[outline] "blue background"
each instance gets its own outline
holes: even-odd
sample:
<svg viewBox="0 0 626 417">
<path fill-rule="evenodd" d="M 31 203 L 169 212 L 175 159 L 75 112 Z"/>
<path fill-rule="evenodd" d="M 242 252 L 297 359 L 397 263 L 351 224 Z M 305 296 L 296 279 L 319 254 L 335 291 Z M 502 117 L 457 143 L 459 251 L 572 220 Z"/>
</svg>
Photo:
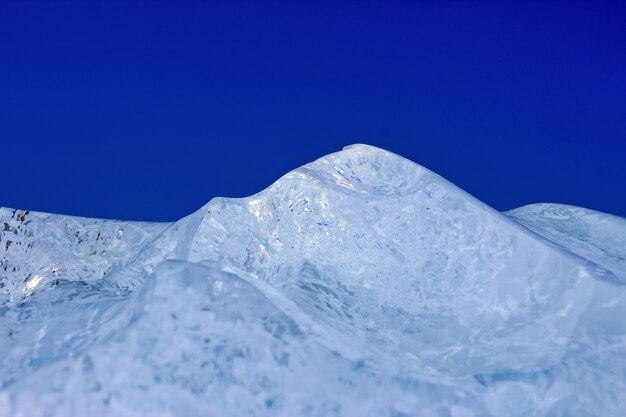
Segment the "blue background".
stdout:
<svg viewBox="0 0 626 417">
<path fill-rule="evenodd" d="M 260 191 L 287 171 L 354 142 L 368 143 L 393 151 L 430 168 L 501 211 L 532 202 L 568 203 L 626 216 L 626 2 L 461 2 L 449 3 L 351 2 L 347 3 L 279 2 L 189 2 L 185 4 L 158 2 L 0 2 L 0 127 L 2 183 L 0 205 L 76 215 L 143 220 L 173 220 L 190 213 L 215 196 L 241 197 Z"/>
</svg>

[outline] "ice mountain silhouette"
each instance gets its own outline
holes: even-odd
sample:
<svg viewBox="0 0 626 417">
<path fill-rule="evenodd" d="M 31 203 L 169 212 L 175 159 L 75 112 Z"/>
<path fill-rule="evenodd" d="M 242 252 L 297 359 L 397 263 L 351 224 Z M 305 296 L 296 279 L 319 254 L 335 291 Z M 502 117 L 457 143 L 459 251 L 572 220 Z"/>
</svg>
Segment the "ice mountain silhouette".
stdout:
<svg viewBox="0 0 626 417">
<path fill-rule="evenodd" d="M 0 415 L 260 415 L 350 416 L 355 415 L 423 416 L 623 416 L 626 409 L 626 219 L 577 207 L 537 203 L 501 214 L 429 170 L 392 153 L 366 145 L 353 145 L 288 173 L 264 191 L 243 199 L 216 198 L 194 213 L 172 224 L 90 219 L 1 208 L 0 285 L 4 295 L 0 309 Z"/>
</svg>

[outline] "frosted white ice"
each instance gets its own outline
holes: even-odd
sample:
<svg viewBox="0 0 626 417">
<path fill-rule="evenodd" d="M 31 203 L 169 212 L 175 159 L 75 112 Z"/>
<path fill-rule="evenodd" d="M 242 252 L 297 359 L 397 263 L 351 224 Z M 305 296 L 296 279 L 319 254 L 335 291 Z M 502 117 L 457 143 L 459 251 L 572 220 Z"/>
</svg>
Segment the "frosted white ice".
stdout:
<svg viewBox="0 0 626 417">
<path fill-rule="evenodd" d="M 0 303 L 0 416 L 137 415 L 430 416 L 626 416 L 626 219 L 575 207 L 550 204 L 533 205 L 500 214 L 429 170 L 391 153 L 365 145 L 354 145 L 290 172 L 261 193 L 244 199 L 215 198 L 195 213 L 172 224 L 119 222 L 1 209 L 0 284 L 5 297 Z"/>
</svg>

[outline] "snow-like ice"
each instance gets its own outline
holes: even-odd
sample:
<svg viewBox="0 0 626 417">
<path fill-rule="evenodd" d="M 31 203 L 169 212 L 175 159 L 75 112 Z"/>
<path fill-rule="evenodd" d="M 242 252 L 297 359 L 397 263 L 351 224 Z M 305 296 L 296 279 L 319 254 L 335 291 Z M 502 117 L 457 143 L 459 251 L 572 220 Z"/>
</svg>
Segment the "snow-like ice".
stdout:
<svg viewBox="0 0 626 417">
<path fill-rule="evenodd" d="M 215 198 L 199 210 L 175 223 L 144 223 L 80 218 L 0 208 L 0 416 L 130 416 L 134 415 L 193 416 L 625 416 L 626 409 L 626 219 L 577 207 L 537 203 L 501 214 L 425 168 L 389 152 L 366 145 L 354 145 L 292 171 L 261 193 L 242 199 Z"/>
</svg>

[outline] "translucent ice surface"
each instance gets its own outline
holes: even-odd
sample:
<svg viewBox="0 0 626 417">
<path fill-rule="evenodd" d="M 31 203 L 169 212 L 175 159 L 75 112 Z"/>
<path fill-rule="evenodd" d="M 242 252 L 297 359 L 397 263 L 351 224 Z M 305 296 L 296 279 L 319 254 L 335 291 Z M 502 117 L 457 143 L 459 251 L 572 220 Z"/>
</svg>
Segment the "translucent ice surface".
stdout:
<svg viewBox="0 0 626 417">
<path fill-rule="evenodd" d="M 626 219 L 576 207 L 551 204 L 530 205 L 505 213 L 499 213 L 432 172 L 397 155 L 367 145 L 354 145 L 290 172 L 266 190 L 244 199 L 215 198 L 196 212 L 172 224 L 160 224 L 88 219 L 1 208 L 0 222 L 0 416 L 442 416 L 625 416 L 626 408 Z"/>
</svg>

